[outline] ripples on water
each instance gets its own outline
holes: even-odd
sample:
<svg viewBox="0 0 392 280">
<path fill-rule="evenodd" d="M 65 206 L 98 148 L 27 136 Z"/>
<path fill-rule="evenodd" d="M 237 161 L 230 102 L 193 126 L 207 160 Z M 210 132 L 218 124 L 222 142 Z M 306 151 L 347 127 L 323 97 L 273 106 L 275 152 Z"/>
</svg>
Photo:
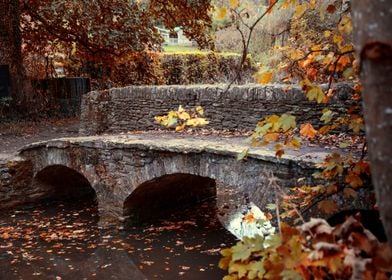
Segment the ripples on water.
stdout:
<svg viewBox="0 0 392 280">
<path fill-rule="evenodd" d="M 171 216 L 153 223 L 135 227 L 122 231 L 100 229 L 97 224 L 98 218 L 96 205 L 89 203 L 60 203 L 56 205 L 38 205 L 33 208 L 9 212 L 0 215 L 0 279 L 8 280 L 17 279 L 70 279 L 74 280 L 85 279 L 207 279 L 221 279 L 226 273 L 217 267 L 220 258 L 219 249 L 236 243 L 234 237 L 222 227 L 216 216 L 215 201 L 211 200 L 190 208 L 174 212 Z"/>
</svg>

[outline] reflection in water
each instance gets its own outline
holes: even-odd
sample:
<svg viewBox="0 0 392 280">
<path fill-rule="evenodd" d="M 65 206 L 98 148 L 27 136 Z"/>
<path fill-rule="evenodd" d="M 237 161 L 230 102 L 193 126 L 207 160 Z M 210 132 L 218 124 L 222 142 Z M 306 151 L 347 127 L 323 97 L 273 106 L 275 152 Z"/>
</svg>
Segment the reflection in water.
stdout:
<svg viewBox="0 0 392 280">
<path fill-rule="evenodd" d="M 218 249 L 234 244 L 235 238 L 222 227 L 216 216 L 215 201 L 211 200 L 193 207 L 175 212 L 167 219 L 121 231 L 100 229 L 97 224 L 98 220 L 97 207 L 89 203 L 66 203 L 54 205 L 40 205 L 31 209 L 27 209 L 5 213 L 0 216 L 0 279 L 136 279 L 221 279 L 225 272 L 216 267 L 220 258 Z"/>
</svg>

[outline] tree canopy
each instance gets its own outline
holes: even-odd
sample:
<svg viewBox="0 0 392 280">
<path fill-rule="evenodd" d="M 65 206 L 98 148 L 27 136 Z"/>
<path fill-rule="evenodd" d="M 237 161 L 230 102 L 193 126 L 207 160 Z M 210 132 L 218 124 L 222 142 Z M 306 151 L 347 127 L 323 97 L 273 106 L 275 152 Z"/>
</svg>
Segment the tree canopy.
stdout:
<svg viewBox="0 0 392 280">
<path fill-rule="evenodd" d="M 181 27 L 186 35 L 195 40 L 202 47 L 211 47 L 211 39 L 209 30 L 211 22 L 209 11 L 211 7 L 209 1 L 160 1 L 156 0 L 148 1 L 76 1 L 48 0 L 42 1 L 24 0 L 20 2 L 21 14 L 21 23 L 23 39 L 23 50 L 27 59 L 27 66 L 32 57 L 49 60 L 55 57 L 70 74 L 83 75 L 110 76 L 116 66 L 130 59 L 140 57 L 142 61 L 149 61 L 143 58 L 147 52 L 161 49 L 162 38 L 155 26 L 162 25 L 169 29 Z M 49 72 L 54 70 L 46 68 L 45 72 Z"/>
</svg>

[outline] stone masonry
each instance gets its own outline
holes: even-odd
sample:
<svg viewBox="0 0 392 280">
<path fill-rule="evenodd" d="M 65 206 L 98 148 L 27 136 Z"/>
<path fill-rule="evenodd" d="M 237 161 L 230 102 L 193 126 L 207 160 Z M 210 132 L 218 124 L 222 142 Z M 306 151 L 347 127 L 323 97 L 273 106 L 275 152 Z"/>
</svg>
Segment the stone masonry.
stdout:
<svg viewBox="0 0 392 280">
<path fill-rule="evenodd" d="M 96 195 L 100 213 L 100 220 L 103 225 L 118 224 L 144 214 L 140 209 L 146 206 L 151 209 L 164 209 L 168 205 L 185 205 L 193 200 L 201 200 L 216 195 L 218 208 L 227 210 L 228 215 L 235 212 L 237 206 L 252 202 L 262 209 L 269 203 L 275 202 L 274 191 L 268 186 L 272 176 L 278 178 L 280 186 L 289 187 L 297 185 L 297 178 L 306 178 L 302 183 L 313 183 L 311 174 L 316 170 L 314 163 L 321 162 L 329 151 L 319 147 L 304 147 L 297 151 L 287 150 L 282 158 L 276 158 L 274 148 L 252 148 L 246 160 L 237 161 L 236 156 L 249 146 L 243 138 L 208 136 L 186 136 L 179 134 L 143 132 L 138 131 L 156 128 L 153 117 L 164 114 L 180 105 L 192 107 L 199 105 L 204 107 L 206 117 L 210 122 L 209 128 L 220 129 L 252 129 L 262 117 L 273 114 L 292 113 L 301 122 L 319 118 L 321 110 L 325 105 L 308 102 L 299 88 L 286 89 L 282 86 L 234 86 L 226 93 L 223 87 L 210 85 L 206 86 L 143 86 L 92 92 L 83 97 L 80 133 L 86 136 L 53 140 L 29 145 L 22 149 L 18 156 L 10 159 L 0 159 L 0 209 L 47 199 L 78 198 L 85 195 Z M 329 101 L 328 107 L 335 112 L 341 112 L 351 107 L 350 96 L 352 92 L 349 85 L 337 85 L 335 97 Z M 367 209 L 372 206 L 374 201 L 368 192 L 359 195 L 349 206 L 343 200 L 336 196 L 340 209 Z"/>
<path fill-rule="evenodd" d="M 162 200 L 171 199 L 170 204 L 180 203 L 176 200 L 181 192 L 181 181 L 196 178 L 192 193 L 200 196 L 213 194 L 211 180 L 215 180 L 218 206 L 226 205 L 229 212 L 235 209 L 236 203 L 232 199 L 231 194 L 248 196 L 254 203 L 262 208 L 269 203 L 274 202 L 274 190 L 269 189 L 268 182 L 271 173 L 279 179 L 282 186 L 292 186 L 296 184 L 296 179 L 302 177 L 310 178 L 314 170 L 314 164 L 326 155 L 315 151 L 286 153 L 281 159 L 275 158 L 274 151 L 258 148 L 252 149 L 247 159 L 243 161 L 237 161 L 236 157 L 248 144 L 233 138 L 219 139 L 194 137 L 186 138 L 173 135 L 161 135 L 144 133 L 109 136 L 97 136 L 59 139 L 29 145 L 22 150 L 18 159 L 19 167 L 15 169 L 21 174 L 27 170 L 24 176 L 23 187 L 13 190 L 14 204 L 38 201 L 45 198 L 54 198 L 56 193 L 68 192 L 69 196 L 78 196 L 86 191 L 84 186 L 90 184 L 97 196 L 102 225 L 116 224 L 128 218 L 133 194 L 136 190 L 145 186 L 147 192 L 156 190 L 151 182 L 162 179 L 168 192 L 172 188 L 171 196 L 157 196 Z M 8 173 L 0 168 L 0 206 L 6 201 L 11 204 L 10 197 L 3 197 L 2 190 L 11 186 L 2 183 L 10 179 L 3 175 Z M 153 199 L 149 200 L 147 193 L 145 204 L 154 204 Z M 203 189 L 197 182 L 205 182 L 207 189 Z M 363 197 L 357 204 L 364 203 Z M 342 204 L 343 209 L 347 206 Z"/>
<path fill-rule="evenodd" d="M 320 124 L 321 111 L 326 105 L 308 101 L 300 88 L 294 86 L 287 90 L 287 85 L 262 86 L 258 85 L 233 86 L 227 93 L 224 85 L 197 85 L 195 86 L 136 86 L 91 92 L 85 96 L 82 104 L 80 134 L 85 135 L 109 134 L 139 130 L 148 130 L 160 127 L 154 121 L 155 116 L 167 114 L 170 110 L 177 109 L 179 105 L 192 109 L 199 105 L 204 108 L 205 116 L 210 123 L 207 128 L 219 129 L 234 129 L 253 130 L 259 121 L 264 117 L 274 114 L 290 113 L 295 116 L 299 122 L 312 122 L 317 128 Z M 348 84 L 338 84 L 335 88 L 336 93 L 326 106 L 336 113 L 343 113 L 354 104 L 349 100 L 353 91 Z"/>
</svg>

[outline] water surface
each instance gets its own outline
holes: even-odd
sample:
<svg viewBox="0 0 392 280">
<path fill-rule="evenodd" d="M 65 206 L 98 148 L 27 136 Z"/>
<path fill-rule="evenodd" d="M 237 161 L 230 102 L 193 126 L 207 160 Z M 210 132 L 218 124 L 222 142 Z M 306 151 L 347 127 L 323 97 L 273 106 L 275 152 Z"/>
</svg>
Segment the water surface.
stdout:
<svg viewBox="0 0 392 280">
<path fill-rule="evenodd" d="M 157 221 L 131 227 L 123 231 L 102 229 L 98 227 L 97 206 L 91 202 L 76 203 L 64 202 L 50 205 L 40 204 L 33 208 L 7 212 L 0 215 L 0 279 L 8 280 L 17 279 L 70 279 L 74 280 L 87 279 L 221 279 L 226 273 L 217 267 L 220 257 L 219 252 L 220 248 L 229 246 L 235 243 L 235 238 L 221 226 L 216 215 L 215 200 L 212 199 L 196 206 L 174 211 L 171 215 Z"/>
</svg>

